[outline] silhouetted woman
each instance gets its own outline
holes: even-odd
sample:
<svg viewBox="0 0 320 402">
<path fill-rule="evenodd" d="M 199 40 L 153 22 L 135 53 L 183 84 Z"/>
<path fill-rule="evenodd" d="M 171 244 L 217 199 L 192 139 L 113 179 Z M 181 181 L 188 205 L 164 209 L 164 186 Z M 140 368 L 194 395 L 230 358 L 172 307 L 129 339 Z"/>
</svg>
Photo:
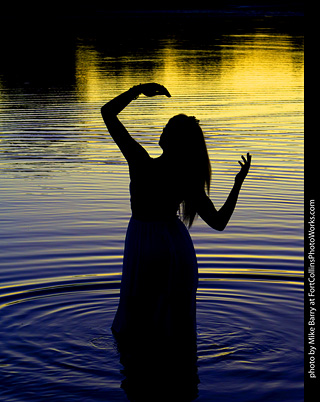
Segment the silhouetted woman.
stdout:
<svg viewBox="0 0 320 402">
<path fill-rule="evenodd" d="M 148 97 L 159 95 L 171 96 L 166 88 L 159 84 L 152 83 L 135 86 L 115 98 L 102 107 L 101 112 L 109 132 L 128 162 L 131 182 L 130 187 L 132 216 L 130 220 L 126 236 L 119 306 L 112 327 L 113 332 L 120 341 L 136 340 L 138 335 L 142 339 L 155 340 L 177 340 L 196 336 L 196 294 L 198 279 L 197 260 L 188 230 L 198 214 L 212 228 L 220 231 L 225 228 L 234 210 L 240 189 L 250 167 L 251 156 L 247 153 L 247 159 L 242 156 L 241 171 L 236 175 L 234 185 L 223 207 L 217 211 L 208 196 L 210 185 L 211 169 L 203 133 L 196 119 L 182 114 L 172 117 L 164 128 L 160 138 L 159 144 L 163 151 L 162 156 L 155 158 L 150 157 L 145 149 L 132 138 L 117 116 L 128 104 L 142 94 Z"/>
</svg>

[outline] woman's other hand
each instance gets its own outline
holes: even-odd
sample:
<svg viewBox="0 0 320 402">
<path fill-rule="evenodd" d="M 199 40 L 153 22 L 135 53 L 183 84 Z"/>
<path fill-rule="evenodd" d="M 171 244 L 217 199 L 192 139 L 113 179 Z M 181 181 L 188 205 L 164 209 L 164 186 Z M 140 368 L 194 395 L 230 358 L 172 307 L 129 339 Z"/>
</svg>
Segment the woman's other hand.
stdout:
<svg viewBox="0 0 320 402">
<path fill-rule="evenodd" d="M 241 169 L 235 178 L 235 182 L 239 183 L 241 185 L 245 179 L 247 175 L 251 164 L 251 160 L 252 156 L 248 153 L 247 154 L 247 159 L 243 156 L 241 156 L 241 157 L 243 161 L 244 162 L 238 161 L 241 167 Z"/>
<path fill-rule="evenodd" d="M 171 96 L 167 89 L 162 85 L 155 83 L 148 83 L 144 84 L 140 84 L 138 87 L 139 87 L 140 94 L 141 93 L 148 97 L 152 97 L 158 95 L 164 95 L 168 97 L 172 97 Z"/>
</svg>

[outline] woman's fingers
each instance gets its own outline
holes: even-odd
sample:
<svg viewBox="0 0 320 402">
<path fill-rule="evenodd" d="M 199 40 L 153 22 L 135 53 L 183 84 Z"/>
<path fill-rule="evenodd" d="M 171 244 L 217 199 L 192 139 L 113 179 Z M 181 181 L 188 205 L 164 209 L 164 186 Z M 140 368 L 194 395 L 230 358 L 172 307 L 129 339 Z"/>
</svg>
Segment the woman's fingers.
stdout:
<svg viewBox="0 0 320 402">
<path fill-rule="evenodd" d="M 251 156 L 248 152 L 247 154 L 247 160 L 242 154 L 241 157 L 242 158 L 243 162 L 239 161 L 237 162 L 240 164 L 241 168 L 245 168 L 244 167 L 248 170 L 249 170 L 251 162 Z"/>
<path fill-rule="evenodd" d="M 241 167 L 240 171 L 237 174 L 235 178 L 235 181 L 238 183 L 242 184 L 249 170 L 251 161 L 251 156 L 248 152 L 247 155 L 247 159 L 242 155 L 241 154 L 242 162 L 238 161 Z"/>
<path fill-rule="evenodd" d="M 171 97 L 171 96 L 168 90 L 162 85 L 158 84 L 154 84 L 155 86 L 155 91 L 157 95 L 166 95 L 167 97 Z"/>
<path fill-rule="evenodd" d="M 168 97 L 172 97 L 171 96 L 167 89 L 162 85 L 155 83 L 148 83 L 144 84 L 140 84 L 141 92 L 146 96 L 150 96 L 148 97 L 159 95 L 164 95 Z"/>
<path fill-rule="evenodd" d="M 166 97 L 171 97 L 171 95 L 167 89 L 163 86 L 162 87 L 162 94 L 168 96 Z"/>
<path fill-rule="evenodd" d="M 248 152 L 247 154 L 247 159 L 242 155 L 241 154 L 242 161 L 243 159 L 244 164 L 249 164 L 250 166 L 251 160 L 251 156 Z M 239 161 L 240 165 L 243 166 L 244 166 L 242 162 Z"/>
</svg>

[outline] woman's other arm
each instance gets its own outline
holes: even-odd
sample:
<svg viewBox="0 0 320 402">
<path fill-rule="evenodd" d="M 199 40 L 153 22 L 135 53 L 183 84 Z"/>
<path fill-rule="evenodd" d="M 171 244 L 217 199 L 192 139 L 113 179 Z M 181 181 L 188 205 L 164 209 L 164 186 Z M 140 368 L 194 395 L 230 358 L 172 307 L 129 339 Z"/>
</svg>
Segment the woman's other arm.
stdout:
<svg viewBox="0 0 320 402">
<path fill-rule="evenodd" d="M 133 139 L 124 126 L 120 121 L 117 116 L 129 103 L 139 96 L 139 91 L 138 86 L 134 86 L 134 87 L 119 95 L 110 101 L 105 104 L 101 109 L 101 113 L 104 121 L 110 134 L 115 142 L 116 143 L 126 159 L 129 160 L 131 156 L 137 152 L 144 152 L 143 148 Z"/>
<path fill-rule="evenodd" d="M 137 154 L 146 153 L 143 147 L 134 140 L 120 121 L 117 116 L 126 106 L 141 94 L 148 96 L 163 95 L 170 96 L 169 92 L 161 85 L 153 83 L 148 84 L 143 84 L 137 85 L 126 91 L 105 104 L 101 109 L 102 116 L 110 134 L 115 142 L 116 143 L 126 159 L 135 158 Z"/>
<path fill-rule="evenodd" d="M 197 200 L 197 212 L 202 219 L 211 227 L 216 230 L 223 231 L 227 225 L 232 215 L 235 208 L 240 190 L 244 180 L 249 170 L 251 162 L 251 156 L 248 152 L 246 160 L 242 155 L 243 163 L 239 162 L 241 166 L 241 169 L 235 178 L 235 182 L 233 187 L 227 199 L 222 207 L 217 211 L 215 207 L 212 202 L 203 190 L 203 192 Z"/>
</svg>

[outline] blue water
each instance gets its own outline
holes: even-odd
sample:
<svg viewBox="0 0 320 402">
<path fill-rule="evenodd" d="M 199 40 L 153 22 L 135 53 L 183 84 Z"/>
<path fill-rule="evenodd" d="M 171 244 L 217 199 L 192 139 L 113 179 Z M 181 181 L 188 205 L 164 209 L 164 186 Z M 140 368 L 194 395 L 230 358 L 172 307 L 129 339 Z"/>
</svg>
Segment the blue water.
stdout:
<svg viewBox="0 0 320 402">
<path fill-rule="evenodd" d="M 271 13 L 249 17 L 247 8 L 246 15 L 209 15 L 205 13 L 174 13 L 149 16 L 114 14 L 111 19 L 105 11 L 94 19 L 63 19 L 59 27 L 51 22 L 39 31 L 34 24 L 21 35 L 7 37 L 1 51 L 0 84 L 1 135 L 0 140 L 1 196 L 0 265 L 0 396 L 4 402 L 41 401 L 127 401 L 128 397 L 121 386 L 126 378 L 110 328 L 118 304 L 124 236 L 130 215 L 128 170 L 124 159 L 108 135 L 100 115 L 100 107 L 109 99 L 139 82 L 159 81 L 169 89 L 172 99 L 139 97 L 121 115 L 122 122 L 153 157 L 160 154 L 157 142 L 163 126 L 171 116 L 180 112 L 197 116 L 205 134 L 213 171 L 211 197 L 217 208 L 222 205 L 232 186 L 241 154 L 253 154 L 252 168 L 240 194 L 236 210 L 225 232 L 215 232 L 198 219 L 191 230 L 199 264 L 200 279 L 197 300 L 197 368 L 199 381 L 196 401 L 303 402 L 303 41 L 300 17 Z M 180 370 L 174 356 L 167 364 L 177 364 L 177 378 Z M 142 378 L 149 373 L 146 367 L 141 373 Z"/>
</svg>

